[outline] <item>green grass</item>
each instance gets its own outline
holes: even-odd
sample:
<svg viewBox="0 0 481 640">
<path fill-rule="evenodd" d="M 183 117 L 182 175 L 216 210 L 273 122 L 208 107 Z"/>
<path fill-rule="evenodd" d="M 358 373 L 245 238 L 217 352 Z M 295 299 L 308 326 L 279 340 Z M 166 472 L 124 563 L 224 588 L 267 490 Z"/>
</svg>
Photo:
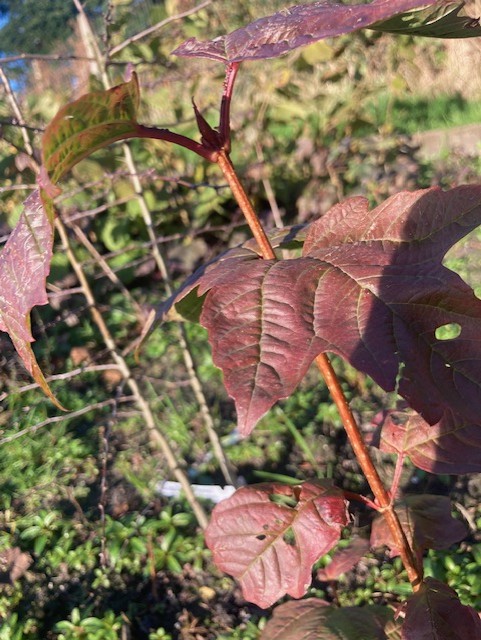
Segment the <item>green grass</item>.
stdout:
<svg viewBox="0 0 481 640">
<path fill-rule="evenodd" d="M 468 101 L 458 94 L 441 96 L 430 98 L 411 96 L 393 99 L 387 94 L 380 94 L 375 101 L 370 103 L 367 109 L 368 114 L 379 127 L 385 124 L 397 132 L 407 134 L 434 129 L 443 129 L 463 125 L 481 123 L 481 101 Z"/>
</svg>

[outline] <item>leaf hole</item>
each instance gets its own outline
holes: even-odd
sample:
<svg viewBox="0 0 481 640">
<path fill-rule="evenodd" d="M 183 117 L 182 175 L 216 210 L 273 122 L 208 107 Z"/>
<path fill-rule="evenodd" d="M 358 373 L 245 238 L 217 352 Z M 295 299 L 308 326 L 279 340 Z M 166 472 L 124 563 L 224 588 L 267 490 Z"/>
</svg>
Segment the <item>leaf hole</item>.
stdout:
<svg viewBox="0 0 481 640">
<path fill-rule="evenodd" d="M 260 535 L 256 535 L 256 539 L 262 541 L 266 539 L 268 537 L 264 534 L 258 534 Z"/>
<path fill-rule="evenodd" d="M 296 542 L 295 536 L 293 531 L 290 527 L 283 535 L 283 540 L 287 545 L 291 546 L 295 546 Z"/>
<path fill-rule="evenodd" d="M 269 500 L 274 503 L 283 506 L 291 508 L 295 508 L 299 502 L 295 497 L 281 494 L 269 494 Z"/>
<path fill-rule="evenodd" d="M 435 336 L 437 340 L 451 340 L 457 338 L 461 333 L 461 326 L 457 323 L 449 323 L 438 327 L 435 331 Z"/>
</svg>

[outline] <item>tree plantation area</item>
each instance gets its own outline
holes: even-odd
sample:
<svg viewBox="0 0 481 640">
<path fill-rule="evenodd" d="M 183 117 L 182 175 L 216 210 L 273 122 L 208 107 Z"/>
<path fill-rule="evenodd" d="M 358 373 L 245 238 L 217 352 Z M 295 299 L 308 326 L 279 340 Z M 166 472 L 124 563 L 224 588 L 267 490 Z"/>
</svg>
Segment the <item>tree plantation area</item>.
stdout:
<svg viewBox="0 0 481 640">
<path fill-rule="evenodd" d="M 481 190 L 480 175 L 481 107 L 481 5 L 436 0 L 377 0 L 367 3 L 150 0 L 0 2 L 0 237 L 0 640 L 425 640 L 481 639 L 481 405 Z"/>
</svg>

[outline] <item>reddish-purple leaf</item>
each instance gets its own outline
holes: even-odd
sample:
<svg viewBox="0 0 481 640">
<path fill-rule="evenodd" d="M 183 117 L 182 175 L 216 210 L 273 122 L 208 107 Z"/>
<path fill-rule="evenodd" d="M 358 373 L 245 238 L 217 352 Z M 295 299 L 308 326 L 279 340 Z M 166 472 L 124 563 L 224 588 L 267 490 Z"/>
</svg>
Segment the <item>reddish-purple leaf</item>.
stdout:
<svg viewBox="0 0 481 640">
<path fill-rule="evenodd" d="M 347 607 L 337 608 L 322 600 L 310 598 L 303 600 L 286 602 L 275 608 L 273 616 L 264 629 L 261 636 L 261 640 L 359 640 L 363 639 L 376 640 L 386 640 L 387 636 L 384 631 L 385 625 L 394 617 L 390 608 L 374 605 L 363 607 Z"/>
<path fill-rule="evenodd" d="M 320 630 L 325 627 L 326 620 L 331 610 L 329 603 L 319 599 L 310 598 L 302 600 L 285 602 L 274 609 L 273 616 L 269 621 L 263 631 L 260 640 L 320 640 Z"/>
<path fill-rule="evenodd" d="M 50 389 L 37 362 L 31 346 L 33 340 L 30 324 L 30 311 L 34 306 L 47 304 L 46 281 L 49 272 L 52 253 L 53 235 L 52 221 L 46 211 L 39 191 L 34 191 L 25 202 L 24 210 L 19 221 L 10 236 L 0 256 L 0 330 L 8 332 L 16 349 L 28 371 L 54 403 L 61 408 Z"/>
<path fill-rule="evenodd" d="M 335 545 L 339 539 L 341 530 L 348 522 L 346 503 L 340 490 L 325 482 L 307 482 L 299 486 L 287 486 L 274 483 L 265 483 L 237 490 L 233 496 L 217 505 L 213 512 L 212 519 L 206 531 L 206 541 L 213 554 L 213 558 L 218 567 L 239 580 L 246 599 L 264 608 L 271 606 L 276 600 L 287 593 L 297 598 L 303 596 L 311 582 L 312 565 Z"/>
<path fill-rule="evenodd" d="M 481 472 L 481 429 L 479 424 L 467 421 L 447 410 L 439 422 L 430 426 L 419 414 L 404 412 L 389 412 L 384 421 L 381 432 L 380 449 L 386 452 L 407 455 L 415 466 L 429 472 L 439 474 L 454 474 L 477 473 Z"/>
<path fill-rule="evenodd" d="M 313 330 L 314 316 L 314 299 L 317 285 L 325 268 L 320 262 L 310 259 L 280 261 L 233 259 L 219 264 L 217 268 L 205 276 L 199 289 L 201 294 L 210 289 L 205 301 L 201 316 L 201 324 L 207 328 L 213 351 L 213 362 L 224 372 L 224 383 L 229 394 L 235 399 L 239 429 L 244 436 L 249 433 L 257 422 L 271 407 L 277 399 L 289 396 L 303 377 L 314 358 L 329 345 L 316 337 Z"/>
<path fill-rule="evenodd" d="M 191 38 L 178 47 L 173 53 L 179 56 L 211 58 L 226 63 L 239 62 L 245 60 L 277 57 L 296 48 L 310 44 L 322 39 L 349 33 L 366 27 L 421 6 L 425 7 L 436 4 L 436 0 L 374 0 L 371 4 L 346 5 L 329 2 L 317 2 L 292 6 L 272 15 L 261 18 L 246 26 L 210 41 L 201 42 Z"/>
<path fill-rule="evenodd" d="M 316 356 L 325 351 L 335 352 L 369 375 L 387 391 L 397 390 L 427 422 L 435 425 L 449 409 L 461 420 L 479 424 L 481 409 L 481 302 L 459 276 L 442 265 L 442 260 L 449 247 L 481 223 L 481 186 L 463 186 L 444 192 L 437 188 L 397 194 L 370 212 L 366 199 L 355 197 L 337 205 L 308 228 L 302 257 L 289 260 L 260 260 L 255 253 L 242 249 L 224 255 L 218 263 L 194 275 L 180 294 L 169 301 L 169 305 L 175 304 L 195 289 L 205 299 L 200 321 L 208 329 L 215 364 L 223 370 L 226 389 L 235 400 L 240 432 L 247 435 L 262 415 L 278 400 L 291 394 Z M 460 336 L 447 340 L 436 337 L 436 329 L 453 323 L 460 327 Z"/>
<path fill-rule="evenodd" d="M 478 614 L 470 607 L 462 605 L 455 591 L 445 584 L 434 579 L 428 577 L 423 583 L 419 591 L 409 598 L 406 605 L 406 617 L 401 629 L 402 640 L 481 640 L 481 622 Z"/>
<path fill-rule="evenodd" d="M 444 549 L 461 540 L 467 535 L 468 530 L 465 524 L 451 516 L 451 503 L 449 497 L 434 495 L 413 495 L 406 497 L 403 501 L 396 505 L 395 509 L 407 538 L 413 548 L 421 554 L 428 549 Z M 380 513 L 373 522 L 371 537 L 371 546 L 376 547 L 385 545 L 390 548 L 392 557 L 400 554 L 384 517 Z"/>
<path fill-rule="evenodd" d="M 203 305 L 203 300 L 199 302 L 198 297 L 192 293 L 198 286 L 202 276 L 216 269 L 221 262 L 235 258 L 246 261 L 253 260 L 261 256 L 259 249 L 255 240 L 251 238 L 240 246 L 229 250 L 204 265 L 188 277 L 179 290 L 178 290 L 160 306 L 157 315 L 160 321 L 177 320 L 179 314 L 186 320 L 198 322 Z M 297 225 L 271 230 L 268 234 L 270 243 L 274 249 L 300 249 L 305 241 L 307 225 Z M 171 310 L 175 304 L 175 311 Z"/>
<path fill-rule="evenodd" d="M 356 537 L 351 539 L 348 546 L 335 552 L 329 564 L 317 572 L 317 578 L 322 581 L 332 581 L 336 580 L 342 575 L 352 569 L 369 550 L 370 544 L 368 540 L 360 537 Z"/>
</svg>

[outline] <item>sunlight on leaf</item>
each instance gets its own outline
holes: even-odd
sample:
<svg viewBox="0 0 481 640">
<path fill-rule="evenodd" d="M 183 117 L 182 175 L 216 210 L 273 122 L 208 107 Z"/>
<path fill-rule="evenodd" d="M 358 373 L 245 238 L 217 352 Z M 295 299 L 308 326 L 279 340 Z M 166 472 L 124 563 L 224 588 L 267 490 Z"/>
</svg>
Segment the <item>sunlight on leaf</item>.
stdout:
<svg viewBox="0 0 481 640">
<path fill-rule="evenodd" d="M 109 90 L 90 93 L 67 105 L 60 110 L 47 128 L 42 139 L 43 161 L 51 180 L 54 184 L 69 170 L 81 160 L 96 150 L 119 140 L 135 136 L 137 129 L 136 117 L 139 104 L 139 88 L 136 74 L 134 74 L 129 82 L 116 86 Z"/>
<path fill-rule="evenodd" d="M 479 18 L 474 18 L 457 14 L 464 8 L 464 2 L 447 2 L 436 6 L 419 9 L 398 15 L 370 26 L 371 29 L 390 33 L 442 38 L 460 38 L 479 37 L 481 33 Z"/>
<path fill-rule="evenodd" d="M 479 424 L 481 412 L 481 302 L 461 278 L 441 263 L 447 250 L 481 222 L 481 186 L 461 186 L 445 192 L 438 188 L 398 193 L 371 211 L 365 198 L 356 197 L 345 200 L 309 226 L 301 258 L 279 261 L 258 259 L 257 253 L 239 248 L 225 254 L 215 263 L 193 275 L 180 293 L 172 297 L 163 309 L 164 314 L 186 296 L 205 296 L 200 321 L 208 331 L 215 364 L 223 371 L 225 386 L 235 401 L 240 433 L 249 434 L 259 419 L 280 399 L 292 393 L 318 354 L 327 351 L 334 352 L 371 377 L 386 391 L 397 390 L 428 424 L 437 424 L 450 410 L 458 423 Z M 459 336 L 449 340 L 436 338 L 437 327 L 454 324 L 461 328 Z"/>
<path fill-rule="evenodd" d="M 333 547 L 339 539 L 342 528 L 349 522 L 343 493 L 328 482 L 306 482 L 298 487 L 281 485 L 276 483 L 265 483 L 239 489 L 231 497 L 218 504 L 213 511 L 212 519 L 206 531 L 206 542 L 218 567 L 240 581 L 245 598 L 265 609 L 287 593 L 297 598 L 304 595 L 312 579 L 312 565 Z M 272 499 L 273 494 L 290 499 L 287 504 Z"/>
<path fill-rule="evenodd" d="M 224 36 L 204 42 L 191 38 L 179 46 L 173 53 L 178 56 L 191 57 L 203 57 L 227 63 L 256 59 L 272 58 L 329 37 L 337 36 L 375 25 L 382 31 L 386 20 L 403 13 L 402 25 L 405 29 L 413 27 L 407 21 L 406 13 L 419 7 L 425 8 L 438 3 L 436 0 L 376 0 L 371 3 L 343 5 L 329 2 L 316 2 L 291 6 L 276 13 L 259 19 Z M 428 14 L 428 18 L 423 14 L 414 14 L 422 24 L 415 23 L 422 33 L 423 20 L 428 21 L 430 31 L 437 30 L 437 36 L 450 37 L 459 37 L 459 35 L 442 36 L 446 32 L 462 33 L 462 37 L 479 35 L 478 31 L 479 23 L 475 25 L 472 18 L 455 17 L 461 7 L 457 3 L 458 10 L 452 10 L 443 21 L 439 22 L 443 16 L 442 9 Z M 394 18 L 391 24 L 398 28 L 399 22 Z"/>
</svg>

